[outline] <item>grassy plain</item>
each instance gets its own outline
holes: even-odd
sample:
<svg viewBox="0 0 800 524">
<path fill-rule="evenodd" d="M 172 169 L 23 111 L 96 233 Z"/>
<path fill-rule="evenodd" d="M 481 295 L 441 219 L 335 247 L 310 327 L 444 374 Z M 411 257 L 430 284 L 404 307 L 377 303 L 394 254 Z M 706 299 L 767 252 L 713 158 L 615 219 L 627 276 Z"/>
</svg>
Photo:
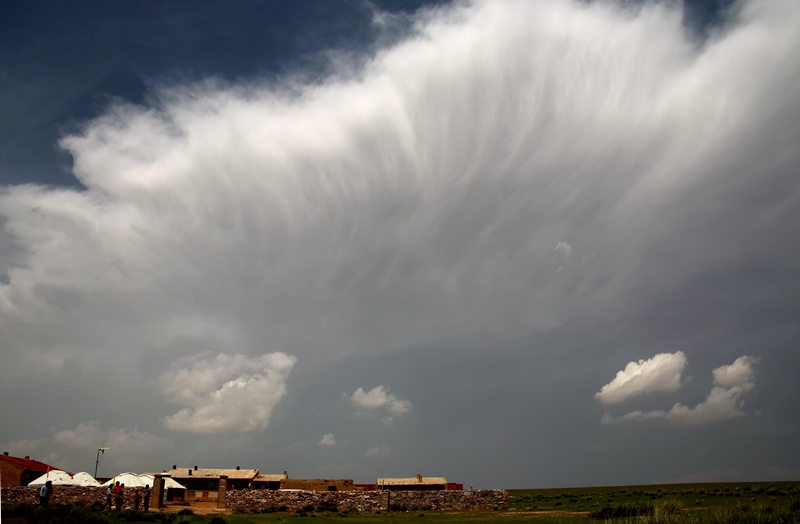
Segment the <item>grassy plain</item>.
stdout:
<svg viewBox="0 0 800 524">
<path fill-rule="evenodd" d="M 242 513 L 207 515 L 185 515 L 161 513 L 114 513 L 75 511 L 70 516 L 63 513 L 49 515 L 36 506 L 29 507 L 19 514 L 7 513 L 8 505 L 3 510 L 3 520 L 19 524 L 55 524 L 87 522 L 98 524 L 146 523 L 151 524 L 225 524 L 312 523 L 331 522 L 359 524 L 393 524 L 434 522 L 439 524 L 460 523 L 475 524 L 492 523 L 515 524 L 583 524 L 598 523 L 639 524 L 783 524 L 800 523 L 800 482 L 778 482 L 774 483 L 741 483 L 685 484 L 548 489 L 509 489 L 509 511 L 495 512 L 385 512 L 366 514 L 330 512 L 313 512 L 305 514 L 277 513 Z M 621 517 L 610 518 L 615 512 Z"/>
<path fill-rule="evenodd" d="M 657 504 L 667 501 L 674 501 L 681 507 L 687 509 L 711 509 L 730 505 L 771 506 L 780 507 L 788 505 L 791 499 L 800 497 L 800 482 L 789 482 L 749 483 L 734 483 L 673 484 L 634 486 L 595 487 L 558 489 L 509 489 L 509 510 L 525 511 L 589 512 L 600 508 L 605 505 L 612 505 L 650 503 Z"/>
</svg>

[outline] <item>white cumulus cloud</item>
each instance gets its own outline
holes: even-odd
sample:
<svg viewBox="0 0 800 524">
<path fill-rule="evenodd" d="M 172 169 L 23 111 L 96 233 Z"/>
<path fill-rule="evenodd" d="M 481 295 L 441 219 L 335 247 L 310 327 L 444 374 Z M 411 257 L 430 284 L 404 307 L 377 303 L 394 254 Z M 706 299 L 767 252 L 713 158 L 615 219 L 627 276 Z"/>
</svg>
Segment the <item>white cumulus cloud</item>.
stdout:
<svg viewBox="0 0 800 524">
<path fill-rule="evenodd" d="M 388 457 L 390 454 L 390 447 L 387 445 L 378 446 L 370 447 L 365 454 L 365 458 L 375 458 Z"/>
<path fill-rule="evenodd" d="M 332 447 L 336 445 L 336 441 L 334 435 L 330 433 L 327 434 L 326 433 L 318 443 L 318 445 L 328 447 Z"/>
<path fill-rule="evenodd" d="M 754 389 L 752 365 L 758 361 L 752 357 L 744 356 L 739 358 L 731 365 L 722 366 L 713 370 L 714 380 L 714 385 L 705 401 L 692 408 L 677 403 L 668 411 L 653 411 L 649 412 L 637 411 L 618 417 L 614 417 L 609 413 L 605 413 L 601 420 L 602 424 L 613 424 L 623 422 L 640 421 L 654 419 L 665 419 L 674 425 L 685 426 L 710 424 L 738 417 L 745 414 L 741 409 L 744 394 Z"/>
<path fill-rule="evenodd" d="M 392 422 L 394 417 L 407 413 L 413 407 L 410 401 L 400 399 L 394 394 L 389 392 L 389 388 L 380 384 L 366 393 L 362 387 L 357 389 L 350 398 L 351 402 L 358 407 L 367 411 L 380 410 L 388 411 L 391 415 L 383 418 L 383 422 L 387 424 Z"/>
<path fill-rule="evenodd" d="M 660 353 L 649 359 L 628 363 L 625 369 L 621 370 L 611 382 L 603 386 L 599 392 L 595 394 L 595 398 L 606 404 L 617 403 L 639 394 L 651 392 L 673 392 L 681 389 L 681 376 L 687 362 L 685 355 L 681 350 L 675 353 Z"/>
<path fill-rule="evenodd" d="M 196 357 L 184 360 L 185 369 L 164 373 L 159 380 L 161 388 L 167 399 L 188 406 L 164 419 L 164 425 L 172 430 L 202 433 L 238 433 L 263 430 L 267 427 L 273 408 L 286 393 L 285 381 L 296 361 L 295 357 L 278 352 L 256 357 L 220 354 L 213 358 Z"/>
</svg>

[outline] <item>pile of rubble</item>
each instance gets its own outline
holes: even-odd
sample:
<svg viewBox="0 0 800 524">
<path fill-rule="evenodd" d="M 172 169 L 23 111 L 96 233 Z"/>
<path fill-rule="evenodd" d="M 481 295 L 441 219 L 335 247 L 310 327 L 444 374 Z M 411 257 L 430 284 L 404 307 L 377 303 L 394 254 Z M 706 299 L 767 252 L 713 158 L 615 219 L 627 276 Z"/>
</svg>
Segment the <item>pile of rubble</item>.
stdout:
<svg viewBox="0 0 800 524">
<path fill-rule="evenodd" d="M 49 503 L 55 505 L 67 505 L 83 503 L 88 504 L 98 503 L 105 504 L 107 487 L 100 487 L 53 486 L 53 491 Z M 11 487 L 2 489 L 2 504 L 15 504 L 19 503 L 30 504 L 39 504 L 39 487 Z M 144 488 L 124 488 L 123 509 L 134 509 L 134 498 L 136 491 L 141 492 L 144 498 Z M 143 501 L 139 508 L 143 510 Z"/>
<path fill-rule="evenodd" d="M 339 511 L 373 512 L 390 510 L 395 511 L 425 511 L 450 510 L 471 511 L 475 510 L 498 511 L 508 509 L 508 493 L 502 490 L 456 491 L 384 491 L 318 492 L 251 490 L 232 490 L 226 492 L 225 503 L 226 508 L 234 510 L 256 511 L 284 507 L 291 512 L 297 511 L 306 506 L 335 505 Z M 49 502 L 55 505 L 106 503 L 106 487 L 85 487 L 55 486 Z M 12 487 L 2 489 L 2 504 L 13 504 L 20 503 L 39 504 L 39 487 Z M 132 509 L 136 491 L 144 492 L 144 488 L 125 488 L 123 509 Z"/>
<path fill-rule="evenodd" d="M 256 511 L 285 506 L 288 511 L 296 511 L 308 505 L 316 507 L 322 504 L 336 505 L 339 511 L 375 512 L 390 509 L 395 511 L 448 510 L 460 510 L 464 511 L 479 510 L 495 511 L 508 509 L 508 493 L 500 490 L 460 491 L 391 491 L 314 492 L 275 491 L 263 490 L 238 490 L 226 492 L 226 508 L 235 510 Z"/>
<path fill-rule="evenodd" d="M 411 491 L 397 491 L 391 492 L 390 506 L 413 511 L 424 510 L 460 510 L 464 511 L 479 510 L 499 511 L 508 509 L 508 493 L 502 490 L 481 490 L 477 491 L 431 491 L 427 492 Z"/>
</svg>

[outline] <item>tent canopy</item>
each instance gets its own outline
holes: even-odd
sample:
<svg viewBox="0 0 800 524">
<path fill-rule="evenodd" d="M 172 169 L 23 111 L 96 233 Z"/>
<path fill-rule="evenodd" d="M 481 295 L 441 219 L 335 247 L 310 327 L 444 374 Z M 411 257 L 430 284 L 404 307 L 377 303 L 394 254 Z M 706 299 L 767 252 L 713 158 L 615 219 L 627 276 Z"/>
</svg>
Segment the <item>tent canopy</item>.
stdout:
<svg viewBox="0 0 800 524">
<path fill-rule="evenodd" d="M 187 488 L 173 479 L 169 477 L 164 477 L 165 483 L 165 487 L 169 489 L 187 489 Z M 152 488 L 154 484 L 154 476 L 147 474 L 141 474 L 139 476 L 142 482 L 149 485 Z"/>
<path fill-rule="evenodd" d="M 44 484 L 49 480 L 55 485 L 64 485 L 62 481 L 71 481 L 72 477 L 69 473 L 61 470 L 51 470 L 45 474 L 29 483 L 28 486 L 40 486 Z"/>
<path fill-rule="evenodd" d="M 90 474 L 86 472 L 80 472 L 75 474 L 72 478 L 72 485 L 80 486 L 85 487 L 99 487 L 101 484 Z"/>
<path fill-rule="evenodd" d="M 125 487 L 144 487 L 144 484 L 137 474 L 129 472 L 121 473 L 102 485 L 103 486 L 107 486 L 110 484 L 118 482 L 125 485 Z"/>
</svg>

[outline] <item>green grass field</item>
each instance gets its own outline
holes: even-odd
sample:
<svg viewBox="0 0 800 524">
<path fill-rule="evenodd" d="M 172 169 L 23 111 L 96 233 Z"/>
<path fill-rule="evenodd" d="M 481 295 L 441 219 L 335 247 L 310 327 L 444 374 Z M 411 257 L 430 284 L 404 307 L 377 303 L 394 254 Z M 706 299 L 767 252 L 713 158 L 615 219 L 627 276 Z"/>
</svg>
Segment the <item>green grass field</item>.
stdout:
<svg viewBox="0 0 800 524">
<path fill-rule="evenodd" d="M 96 524 L 148 523 L 153 524 L 236 524 L 335 522 L 356 524 L 421 523 L 504 523 L 571 524 L 575 523 L 666 524 L 800 524 L 800 482 L 777 482 L 773 483 L 718 483 L 547 489 L 509 489 L 509 510 L 500 512 L 385 512 L 366 514 L 319 512 L 304 514 L 278 513 L 238 513 L 222 515 L 182 515 L 162 513 L 115 513 L 93 512 L 85 508 L 50 508 L 50 514 L 37 506 L 3 508 L 3 520 L 19 524 L 58 524 L 86 522 Z M 601 513 L 600 518 L 592 518 L 591 512 Z"/>
<path fill-rule="evenodd" d="M 790 499 L 800 497 L 800 482 L 775 482 L 773 483 L 719 483 L 600 487 L 559 489 L 518 489 L 507 490 L 509 494 L 509 509 L 513 510 L 575 512 L 588 512 L 610 504 L 633 504 L 649 502 L 657 504 L 666 500 L 674 501 L 684 508 L 711 508 L 734 505 L 784 506 L 789 504 Z"/>
</svg>

